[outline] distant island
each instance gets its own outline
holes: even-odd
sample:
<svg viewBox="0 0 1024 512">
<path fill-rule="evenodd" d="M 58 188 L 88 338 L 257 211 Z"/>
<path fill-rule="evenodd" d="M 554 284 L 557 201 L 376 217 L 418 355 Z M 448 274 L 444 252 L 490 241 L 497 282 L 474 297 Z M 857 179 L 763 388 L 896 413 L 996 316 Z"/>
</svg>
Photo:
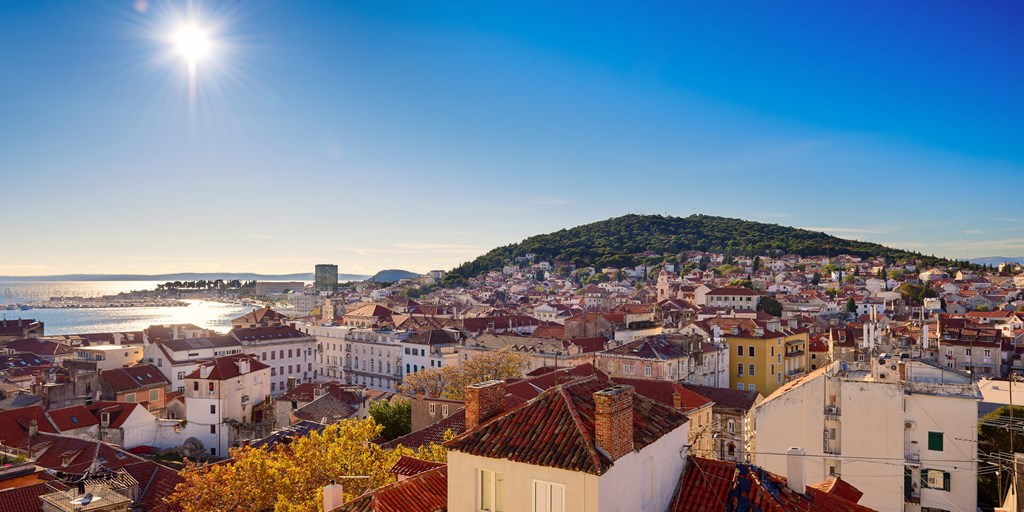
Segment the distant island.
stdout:
<svg viewBox="0 0 1024 512">
<path fill-rule="evenodd" d="M 399 269 L 389 269 L 387 270 L 383 270 L 368 279 L 369 281 L 387 283 L 393 283 L 408 278 L 417 278 L 422 275 L 408 271 Z"/>
<path fill-rule="evenodd" d="M 1013 263 L 1024 264 L 1024 256 L 1013 257 L 997 256 L 989 256 L 987 257 L 974 258 L 969 260 L 971 263 L 985 265 L 991 265 L 995 266 L 1004 263 Z"/>
</svg>

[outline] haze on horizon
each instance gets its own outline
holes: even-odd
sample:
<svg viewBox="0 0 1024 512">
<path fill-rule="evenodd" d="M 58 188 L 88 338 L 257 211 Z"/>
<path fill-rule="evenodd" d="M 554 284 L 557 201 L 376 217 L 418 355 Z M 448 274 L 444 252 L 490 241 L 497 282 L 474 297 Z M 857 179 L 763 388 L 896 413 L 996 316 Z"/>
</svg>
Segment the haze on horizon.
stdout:
<svg viewBox="0 0 1024 512">
<path fill-rule="evenodd" d="M 338 263 L 340 272 L 370 274 L 384 268 L 449 269 L 497 246 L 532 236 L 628 213 L 709 214 L 796 226 L 951 258 L 1024 255 L 1024 218 L 1017 186 L 1024 175 L 1024 67 L 1024 4 L 1010 0 L 987 2 L 816 2 L 736 5 L 663 3 L 417 2 L 86 0 L 79 2 L 7 2 L 0 6 L 0 117 L 0 218 L 6 219 L 0 275 L 106 274 L 234 271 L 276 274 L 312 271 L 313 263 Z M 209 51 L 194 61 L 194 88 L 173 40 L 187 21 L 209 36 Z"/>
</svg>

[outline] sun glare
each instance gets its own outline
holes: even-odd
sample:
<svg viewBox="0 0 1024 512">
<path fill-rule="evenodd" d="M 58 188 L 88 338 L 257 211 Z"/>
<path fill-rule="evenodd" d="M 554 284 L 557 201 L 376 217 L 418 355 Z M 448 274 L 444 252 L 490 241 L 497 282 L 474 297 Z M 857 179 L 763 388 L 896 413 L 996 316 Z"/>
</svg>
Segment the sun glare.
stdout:
<svg viewBox="0 0 1024 512">
<path fill-rule="evenodd" d="M 178 29 L 175 34 L 174 39 L 175 47 L 178 53 L 193 63 L 204 57 L 208 54 L 210 46 L 210 42 L 206 33 L 199 27 L 192 25 L 186 25 Z"/>
</svg>

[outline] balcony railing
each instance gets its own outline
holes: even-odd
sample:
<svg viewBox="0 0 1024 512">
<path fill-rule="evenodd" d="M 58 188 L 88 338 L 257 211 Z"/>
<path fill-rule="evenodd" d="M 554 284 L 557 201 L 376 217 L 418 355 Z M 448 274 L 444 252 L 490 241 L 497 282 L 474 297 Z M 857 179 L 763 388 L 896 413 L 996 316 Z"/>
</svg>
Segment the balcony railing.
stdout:
<svg viewBox="0 0 1024 512">
<path fill-rule="evenodd" d="M 905 450 L 904 455 L 904 459 L 906 464 L 916 465 L 920 464 L 920 452 L 916 450 Z"/>
</svg>

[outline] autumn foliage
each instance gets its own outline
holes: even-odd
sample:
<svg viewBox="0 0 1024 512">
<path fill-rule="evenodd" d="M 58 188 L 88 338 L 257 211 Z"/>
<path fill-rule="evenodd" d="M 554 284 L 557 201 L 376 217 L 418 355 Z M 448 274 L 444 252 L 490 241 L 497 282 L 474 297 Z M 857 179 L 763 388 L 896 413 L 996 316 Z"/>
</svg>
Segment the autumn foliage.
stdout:
<svg viewBox="0 0 1024 512">
<path fill-rule="evenodd" d="M 399 387 L 400 391 L 410 395 L 422 392 L 427 395 L 453 400 L 462 400 L 465 386 L 490 380 L 497 380 L 522 377 L 523 371 L 527 366 L 528 355 L 504 348 L 497 350 L 483 353 L 463 361 L 458 365 L 451 365 L 419 371 L 405 375 L 402 383 Z"/>
<path fill-rule="evenodd" d="M 178 485 L 170 500 L 171 504 L 184 512 L 251 511 L 309 512 L 322 510 L 322 489 L 333 479 L 344 486 L 345 501 L 349 501 L 369 490 L 393 482 L 395 477 L 387 471 L 403 455 L 445 463 L 445 450 L 435 443 L 413 451 L 407 448 L 385 449 L 369 441 L 380 436 L 382 427 L 369 418 L 365 420 L 346 420 L 326 427 L 322 433 L 313 432 L 288 444 L 277 444 L 273 451 L 257 448 L 243 447 L 230 450 L 231 460 L 206 466 L 191 463 L 181 472 L 185 482 Z"/>
</svg>

